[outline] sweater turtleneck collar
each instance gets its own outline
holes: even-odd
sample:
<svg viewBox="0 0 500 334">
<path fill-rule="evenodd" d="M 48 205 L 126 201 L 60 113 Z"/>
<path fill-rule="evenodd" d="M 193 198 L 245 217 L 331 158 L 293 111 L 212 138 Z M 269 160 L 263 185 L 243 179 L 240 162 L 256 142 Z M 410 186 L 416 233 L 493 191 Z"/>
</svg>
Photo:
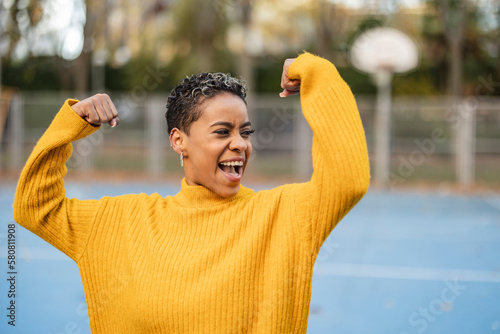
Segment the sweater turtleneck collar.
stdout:
<svg viewBox="0 0 500 334">
<path fill-rule="evenodd" d="M 206 187 L 200 185 L 194 186 L 188 185 L 186 179 L 183 177 L 181 184 L 181 190 L 175 195 L 175 199 L 182 205 L 188 207 L 194 207 L 199 208 L 212 206 L 230 203 L 235 200 L 254 193 L 254 191 L 241 185 L 240 186 L 237 194 L 231 197 L 226 198 L 219 195 Z"/>
</svg>

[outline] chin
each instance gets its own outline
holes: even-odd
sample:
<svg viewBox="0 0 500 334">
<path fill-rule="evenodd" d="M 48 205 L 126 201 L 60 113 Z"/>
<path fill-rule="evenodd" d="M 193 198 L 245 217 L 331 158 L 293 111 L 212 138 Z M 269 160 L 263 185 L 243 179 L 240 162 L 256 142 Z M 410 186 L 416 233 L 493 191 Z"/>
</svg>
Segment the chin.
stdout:
<svg viewBox="0 0 500 334">
<path fill-rule="evenodd" d="M 221 187 L 215 191 L 218 195 L 222 197 L 227 198 L 234 196 L 238 193 L 240 185 L 239 182 L 237 185 L 233 186 L 225 186 Z"/>
</svg>

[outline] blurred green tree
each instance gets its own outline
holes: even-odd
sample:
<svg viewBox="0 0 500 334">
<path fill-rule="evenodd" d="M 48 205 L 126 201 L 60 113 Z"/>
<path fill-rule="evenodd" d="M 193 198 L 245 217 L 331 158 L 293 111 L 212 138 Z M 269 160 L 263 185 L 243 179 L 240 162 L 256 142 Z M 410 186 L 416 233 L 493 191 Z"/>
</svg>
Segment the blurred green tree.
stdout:
<svg viewBox="0 0 500 334">
<path fill-rule="evenodd" d="M 486 4 L 496 9 L 492 11 L 488 8 L 481 8 L 481 3 L 475 3 L 464 0 L 427 0 L 428 6 L 436 11 L 430 11 L 430 15 L 425 15 L 422 34 L 426 44 L 426 56 L 429 63 L 437 69 L 437 74 L 436 78 L 438 87 L 451 98 L 455 99 L 460 96 L 477 94 L 477 86 L 482 77 L 487 73 L 491 74 L 497 71 L 495 80 L 499 78 L 500 68 L 498 57 L 500 50 L 499 28 L 500 24 L 500 3 L 492 1 Z M 487 21 L 492 18 L 492 13 L 496 13 L 496 27 L 487 26 Z M 487 92 L 491 94 L 500 93 L 498 89 Z"/>
<path fill-rule="evenodd" d="M 221 6 L 221 0 L 216 0 L 215 5 L 212 1 L 196 0 L 184 0 L 175 2 L 172 8 L 175 22 L 171 37 L 180 48 L 179 52 L 189 58 L 195 58 L 195 62 L 196 72 L 203 71 L 209 71 L 213 69 L 215 49 L 219 45 L 226 45 L 220 40 L 224 40 L 227 23 L 225 15 L 217 15 L 216 6 Z"/>
</svg>

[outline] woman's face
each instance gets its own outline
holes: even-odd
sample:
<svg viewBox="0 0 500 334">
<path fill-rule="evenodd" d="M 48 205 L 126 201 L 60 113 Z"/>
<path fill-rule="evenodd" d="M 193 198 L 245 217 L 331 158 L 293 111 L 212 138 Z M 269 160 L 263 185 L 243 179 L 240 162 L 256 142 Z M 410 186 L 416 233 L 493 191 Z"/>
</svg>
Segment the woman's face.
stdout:
<svg viewBox="0 0 500 334">
<path fill-rule="evenodd" d="M 247 107 L 240 97 L 230 93 L 221 93 L 205 101 L 201 106 L 203 110 L 199 119 L 191 124 L 189 135 L 180 130 L 184 159 L 184 167 L 186 180 L 189 185 L 202 185 L 224 197 L 230 197 L 237 194 L 242 176 L 252 151 L 250 136 L 252 132 L 251 124 L 248 117 Z"/>
</svg>

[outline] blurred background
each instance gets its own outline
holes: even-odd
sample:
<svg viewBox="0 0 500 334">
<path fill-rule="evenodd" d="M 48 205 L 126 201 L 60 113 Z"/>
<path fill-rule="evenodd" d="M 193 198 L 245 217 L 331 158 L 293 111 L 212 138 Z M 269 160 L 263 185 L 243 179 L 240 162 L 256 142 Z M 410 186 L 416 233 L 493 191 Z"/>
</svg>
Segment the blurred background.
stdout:
<svg viewBox="0 0 500 334">
<path fill-rule="evenodd" d="M 282 99 L 278 97 L 283 61 L 306 50 L 331 60 L 354 93 L 366 133 L 373 179 L 369 193 L 343 220 L 323 245 L 315 266 L 308 333 L 493 333 L 500 332 L 500 224 L 500 4 L 498 0 L 278 0 L 0 0 L 0 225 L 0 266 L 7 277 L 7 224 L 13 224 L 12 205 L 18 175 L 31 150 L 67 97 L 82 99 L 100 91 L 108 93 L 117 106 L 122 121 L 116 129 L 106 126 L 91 136 L 74 144 L 73 157 L 68 161 L 67 196 L 83 199 L 142 192 L 174 195 L 179 189 L 182 172 L 177 155 L 170 149 L 164 113 L 169 92 L 183 77 L 203 71 L 229 72 L 245 79 L 250 90 L 248 102 L 250 118 L 256 131 L 252 139 L 254 151 L 243 183 L 257 190 L 271 188 L 279 184 L 308 180 L 311 174 L 311 131 L 301 113 L 299 97 Z M 74 262 L 36 236 L 16 225 L 18 268 L 18 326 L 14 328 L 1 320 L 0 333 L 89 333 L 89 323 L 78 268 Z M 369 32 L 395 28 L 412 47 L 401 47 L 390 38 L 388 44 L 374 42 L 380 38 Z M 6 278 L 0 279 L 0 308 L 8 306 Z M 397 70 L 396 62 L 412 57 L 414 65 Z M 358 59 L 380 60 L 370 71 Z"/>
<path fill-rule="evenodd" d="M 183 77 L 202 71 L 223 71 L 245 79 L 250 89 L 249 104 L 250 117 L 257 130 L 254 141 L 256 155 L 248 174 L 249 179 L 307 180 L 311 172 L 310 159 L 306 158 L 310 149 L 310 132 L 301 115 L 298 98 L 282 100 L 278 98 L 279 83 L 283 60 L 306 50 L 320 55 L 334 62 L 355 94 L 365 128 L 372 165 L 378 153 L 375 147 L 377 131 L 385 131 L 376 122 L 377 86 L 373 76 L 352 66 L 350 54 L 354 41 L 364 33 L 379 26 L 395 28 L 407 35 L 417 46 L 419 61 L 417 66 L 404 73 L 395 73 L 390 87 L 391 105 L 387 163 L 380 167 L 372 187 L 414 186 L 499 189 L 500 183 L 500 60 L 500 2 L 492 0 L 360 0 L 356 1 L 326 0 L 296 0 L 292 1 L 252 0 L 181 1 L 89 0 L 1 0 L 0 12 L 1 96 L 0 132 L 1 142 L 0 169 L 3 177 L 19 171 L 33 146 L 67 97 L 82 99 L 96 92 L 108 92 L 118 106 L 122 122 L 120 126 L 77 144 L 74 156 L 68 165 L 70 175 L 92 172 L 94 176 L 106 174 L 162 178 L 182 175 L 175 153 L 169 148 L 164 117 L 166 99 L 170 91 Z M 434 138 L 437 130 L 441 138 Z"/>
</svg>

